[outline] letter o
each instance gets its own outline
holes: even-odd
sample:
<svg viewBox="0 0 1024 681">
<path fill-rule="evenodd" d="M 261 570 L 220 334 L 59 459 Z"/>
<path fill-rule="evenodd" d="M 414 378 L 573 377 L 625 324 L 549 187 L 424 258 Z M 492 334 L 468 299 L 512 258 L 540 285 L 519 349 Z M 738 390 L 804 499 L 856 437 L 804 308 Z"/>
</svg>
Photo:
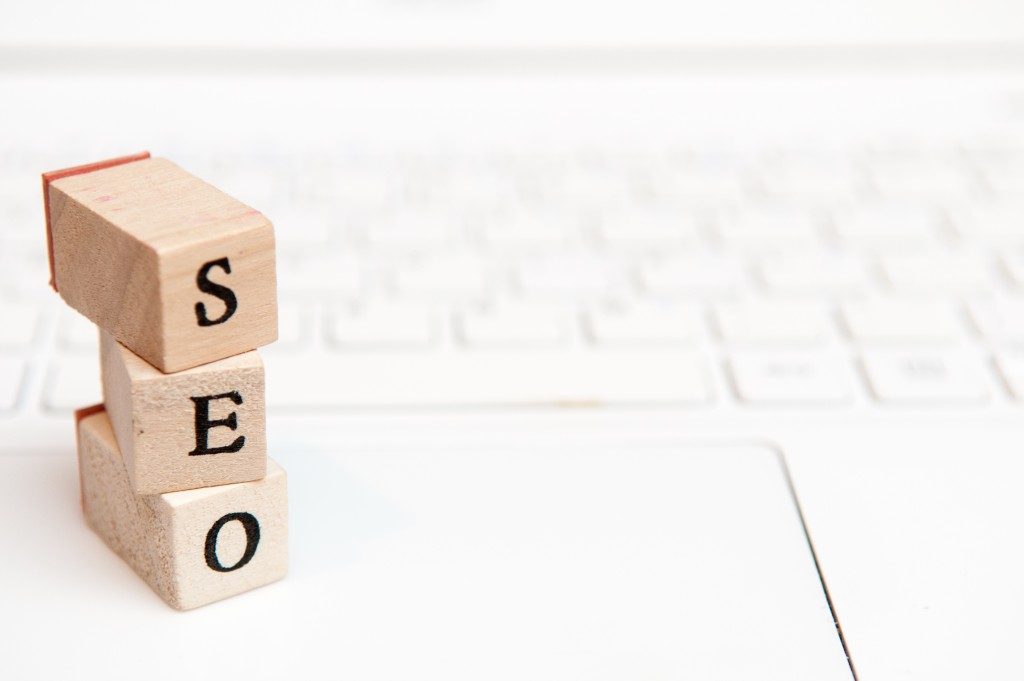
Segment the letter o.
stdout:
<svg viewBox="0 0 1024 681">
<path fill-rule="evenodd" d="M 258 521 L 252 514 L 245 512 L 236 512 L 227 514 L 217 520 L 207 533 L 205 544 L 205 560 L 208 567 L 219 572 L 229 572 L 239 569 L 247 564 L 252 559 L 256 552 L 260 538 L 260 529 Z M 231 566 L 223 566 L 220 562 L 216 552 L 218 536 L 222 527 L 227 523 L 236 520 L 241 523 L 246 533 L 246 547 L 244 553 L 237 563 Z"/>
</svg>

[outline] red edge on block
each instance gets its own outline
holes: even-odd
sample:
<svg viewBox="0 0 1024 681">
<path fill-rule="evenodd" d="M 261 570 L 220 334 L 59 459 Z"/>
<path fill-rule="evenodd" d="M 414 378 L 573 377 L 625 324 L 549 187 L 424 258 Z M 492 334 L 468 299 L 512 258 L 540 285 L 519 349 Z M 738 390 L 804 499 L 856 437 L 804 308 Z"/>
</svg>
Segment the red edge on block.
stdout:
<svg viewBox="0 0 1024 681">
<path fill-rule="evenodd" d="M 105 406 L 102 402 L 98 404 L 79 409 L 74 412 L 74 416 L 76 427 L 84 419 L 95 414 L 105 411 Z"/>
<path fill-rule="evenodd" d="M 82 476 L 82 468 L 80 438 L 78 426 L 82 420 L 92 415 L 105 411 L 105 405 L 102 403 L 78 409 L 74 412 L 76 444 L 76 454 L 78 462 L 80 490 L 80 504 L 84 513 L 85 507 L 84 488 Z"/>
<path fill-rule="evenodd" d="M 42 183 L 46 228 L 48 256 L 50 275 L 50 285 L 53 290 L 58 291 L 55 279 L 51 217 L 48 188 L 52 181 L 75 175 L 83 174 L 150 158 L 150 152 L 144 151 L 139 153 L 59 170 L 42 173 Z"/>
</svg>

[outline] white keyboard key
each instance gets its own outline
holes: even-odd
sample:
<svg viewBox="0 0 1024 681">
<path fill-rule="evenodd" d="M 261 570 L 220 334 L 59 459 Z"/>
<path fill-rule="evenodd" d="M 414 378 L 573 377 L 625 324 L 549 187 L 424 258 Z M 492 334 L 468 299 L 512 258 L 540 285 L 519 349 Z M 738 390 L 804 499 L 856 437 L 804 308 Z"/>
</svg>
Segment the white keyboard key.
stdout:
<svg viewBox="0 0 1024 681">
<path fill-rule="evenodd" d="M 26 347 L 34 340 L 39 317 L 39 309 L 33 305 L 14 303 L 0 303 L 0 318 L 2 322 L 0 326 L 0 347 L 7 348 L 21 348 Z"/>
<path fill-rule="evenodd" d="M 733 357 L 730 362 L 735 388 L 740 399 L 752 403 L 834 403 L 846 401 L 851 397 L 851 388 L 848 375 L 839 361 L 831 357 L 788 353 L 790 354 L 775 354 L 739 355 Z"/>
<path fill-rule="evenodd" d="M 20 248 L 37 246 L 39 242 L 39 235 L 33 227 L 39 224 L 44 219 L 41 203 L 38 197 L 29 192 L 2 195 L 3 189 L 15 190 L 15 185 L 0 185 L 0 205 L 3 205 L 3 218 L 0 222 L 0 237 L 6 242 L 16 242 Z M 38 173 L 36 176 L 22 178 L 35 180 L 33 183 L 25 182 L 21 186 L 28 187 L 38 183 Z M 0 183 L 4 183 L 4 178 L 0 177 Z"/>
<path fill-rule="evenodd" d="M 278 341 L 267 347 L 275 349 L 288 350 L 296 348 L 309 340 L 309 322 L 307 310 L 295 304 L 287 304 L 278 306 Z"/>
<path fill-rule="evenodd" d="M 712 398 L 707 365 L 696 353 L 684 350 L 646 348 L 640 351 L 525 350 L 427 354 L 402 352 L 279 357 L 267 364 L 267 407 L 301 413 L 310 408 L 327 408 L 478 405 L 547 406 L 625 404 L 705 404 Z"/>
<path fill-rule="evenodd" d="M 901 293 L 931 293 L 935 292 L 956 293 L 965 293 L 981 291 L 990 288 L 990 268 L 988 263 L 974 256 L 935 252 L 883 256 L 880 260 L 884 278 L 890 287 Z"/>
<path fill-rule="evenodd" d="M 785 164 L 781 166 L 768 166 L 759 175 L 759 183 L 762 191 L 771 198 L 818 203 L 833 203 L 852 200 L 861 189 L 862 179 L 856 171 L 847 165 L 838 166 L 825 164 L 801 165 Z"/>
<path fill-rule="evenodd" d="M 927 245 L 936 241 L 941 229 L 941 218 L 935 211 L 883 204 L 841 212 L 834 217 L 834 225 L 836 232 L 842 243 L 852 246 L 873 248 L 878 247 L 911 246 Z"/>
<path fill-rule="evenodd" d="M 461 340 L 471 347 L 490 347 L 521 346 L 528 347 L 557 345 L 567 340 L 569 334 L 571 318 L 561 310 L 521 308 L 515 307 L 507 309 L 476 311 L 466 311 L 457 317 L 456 324 Z"/>
<path fill-rule="evenodd" d="M 601 219 L 600 233 L 603 240 L 614 247 L 633 248 L 658 246 L 671 247 L 697 243 L 700 238 L 700 221 L 687 211 L 676 208 L 644 208 L 632 207 L 628 210 L 605 215 Z"/>
<path fill-rule="evenodd" d="M 459 205 L 490 207 L 516 203 L 521 197 L 521 188 L 514 178 L 507 174 L 498 171 L 474 172 L 465 171 L 449 178 L 444 188 L 434 200 L 455 202 Z"/>
<path fill-rule="evenodd" d="M 17 405 L 25 373 L 25 366 L 22 360 L 11 357 L 0 357 L 0 411 L 9 411 L 14 409 Z"/>
<path fill-rule="evenodd" d="M 278 257 L 278 286 L 282 293 L 300 296 L 305 299 L 312 297 L 316 298 L 357 297 L 366 289 L 365 265 L 363 260 L 350 256 L 321 255 L 313 255 Z"/>
<path fill-rule="evenodd" d="M 745 192 L 745 188 L 742 176 L 736 169 L 709 166 L 696 168 L 674 169 L 659 173 L 653 180 L 653 189 L 656 196 L 662 198 L 675 199 L 692 204 L 705 204 L 726 202 L 741 199 Z"/>
<path fill-rule="evenodd" d="M 252 206 L 276 205 L 282 203 L 290 193 L 291 183 L 290 174 L 284 169 L 277 169 L 265 159 L 257 163 L 247 163 L 240 159 L 224 159 L 230 164 L 224 166 L 223 170 L 216 171 L 211 177 L 215 185 L 227 193 Z"/>
<path fill-rule="evenodd" d="M 518 267 L 518 281 L 521 289 L 525 295 L 547 298 L 551 296 L 588 297 L 604 296 L 623 289 L 626 285 L 625 275 L 615 263 L 596 257 L 581 255 L 556 256 L 528 258 Z"/>
<path fill-rule="evenodd" d="M 663 308 L 645 306 L 626 310 L 595 310 L 590 312 L 587 318 L 590 332 L 594 340 L 601 345 L 672 345 L 692 343 L 700 333 L 701 323 L 697 309 Z"/>
<path fill-rule="evenodd" d="M 985 383 L 983 370 L 973 359 L 964 355 L 921 351 L 878 354 L 868 354 L 863 359 L 863 364 L 872 393 L 879 401 L 897 403 L 968 403 L 985 401 L 989 394 Z"/>
<path fill-rule="evenodd" d="M 546 198 L 572 204 L 581 204 L 585 205 L 604 204 L 619 205 L 633 202 L 637 192 L 636 180 L 627 173 L 576 167 L 573 171 L 554 177 L 542 187 L 542 193 Z"/>
<path fill-rule="evenodd" d="M 1001 260 L 1002 268 L 1013 287 L 1019 289 L 1024 289 L 1024 252 L 1018 251 L 1013 251 L 1002 255 Z"/>
<path fill-rule="evenodd" d="M 795 210 L 750 210 L 736 215 L 722 215 L 716 222 L 717 232 L 727 247 L 741 249 L 782 250 L 797 247 L 817 247 L 821 245 L 821 224 L 817 217 L 810 212 Z"/>
<path fill-rule="evenodd" d="M 997 245 L 1024 245 L 1024 201 L 1001 201 L 987 204 L 972 204 L 967 208 L 956 211 L 951 220 L 955 231 L 965 240 L 976 240 Z"/>
<path fill-rule="evenodd" d="M 935 198 L 940 199 L 967 197 L 978 190 L 978 180 L 965 168 L 952 163 L 944 163 L 936 160 L 889 163 L 876 163 L 869 170 L 869 174 L 876 189 L 886 197 L 897 199 Z"/>
<path fill-rule="evenodd" d="M 776 256 L 763 259 L 759 269 L 760 275 L 766 285 L 773 293 L 814 295 L 831 294 L 835 295 L 855 293 L 864 289 L 867 284 L 867 274 L 863 265 L 859 260 L 847 257 L 805 256 Z"/>
<path fill-rule="evenodd" d="M 997 357 L 996 362 L 1000 373 L 1007 386 L 1015 399 L 1020 400 L 1024 400 L 1024 355 L 1017 353 L 1012 354 L 1003 354 Z"/>
<path fill-rule="evenodd" d="M 487 282 L 486 270 L 484 264 L 477 256 L 444 256 L 422 260 L 400 268 L 396 276 L 396 286 L 403 295 L 422 297 L 438 297 L 455 298 L 478 297 L 484 294 Z"/>
<path fill-rule="evenodd" d="M 47 410 L 55 412 L 67 412 L 102 402 L 99 361 L 97 356 L 63 356 L 55 358 L 51 363 L 47 378 L 44 396 L 44 406 Z"/>
<path fill-rule="evenodd" d="M 1024 344 L 1024 301 L 997 301 L 987 300 L 970 304 L 970 311 L 971 317 L 980 333 L 992 340 L 1016 344 Z"/>
<path fill-rule="evenodd" d="M 886 300 L 847 303 L 843 308 L 843 317 L 847 330 L 854 339 L 864 343 L 951 342 L 961 338 L 962 328 L 957 312 L 952 308 L 941 303 Z"/>
<path fill-rule="evenodd" d="M 294 247 L 316 247 L 326 245 L 332 233 L 341 227 L 336 211 L 324 206 L 301 204 L 291 200 L 268 214 L 274 225 L 274 234 L 277 244 L 283 248 Z"/>
<path fill-rule="evenodd" d="M 297 187 L 298 197 L 309 196 L 329 201 L 347 214 L 353 213 L 363 215 L 391 207 L 399 200 L 400 190 L 395 173 L 385 168 L 354 168 L 334 167 L 327 171 L 308 178 Z"/>
<path fill-rule="evenodd" d="M 62 349 L 73 352 L 94 354 L 98 353 L 98 331 L 96 326 L 85 317 L 71 309 L 62 310 L 59 325 L 58 337 Z"/>
<path fill-rule="evenodd" d="M 453 205 L 486 208 L 513 204 L 520 199 L 520 190 L 513 178 L 496 170 L 479 167 L 420 174 L 412 179 L 410 193 L 415 200 L 441 205 Z"/>
<path fill-rule="evenodd" d="M 369 308 L 355 311 L 336 309 L 330 316 L 327 339 L 339 350 L 374 349 L 429 347 L 438 339 L 438 318 L 428 310 L 413 306 L 370 306 Z"/>
<path fill-rule="evenodd" d="M 394 215 L 367 220 L 363 226 L 365 242 L 372 248 L 387 252 L 409 252 L 439 249 L 459 241 L 459 236 L 465 229 L 465 220 L 454 212 L 448 213 L 444 212 L 406 209 Z"/>
<path fill-rule="evenodd" d="M 0 285 L 13 296 L 13 300 L 23 301 L 45 298 L 54 295 L 48 286 L 49 272 L 45 246 L 40 239 L 27 248 L 18 248 L 15 244 L 5 243 L 0 252 Z"/>
<path fill-rule="evenodd" d="M 725 257 L 708 255 L 706 256 L 684 256 L 643 263 L 640 270 L 641 284 L 648 292 L 657 297 L 672 298 L 693 298 L 697 299 L 731 297 L 743 284 L 743 274 L 739 261 Z"/>
<path fill-rule="evenodd" d="M 742 345 L 819 344 L 827 341 L 829 326 L 823 312 L 818 306 L 793 303 L 758 302 L 754 303 L 720 304 L 715 312 L 719 331 L 723 339 L 730 344 Z"/>
<path fill-rule="evenodd" d="M 1008 197 L 1017 197 L 1024 196 L 1024 164 L 1019 164 L 1012 167 L 986 170 L 984 174 L 986 183 L 997 195 Z"/>
<path fill-rule="evenodd" d="M 548 211 L 515 211 L 509 214 L 494 215 L 480 219 L 480 234 L 484 243 L 497 251 L 510 248 L 517 249 L 528 249 L 559 246 L 571 241 L 578 234 L 580 218 L 573 214 Z"/>
</svg>

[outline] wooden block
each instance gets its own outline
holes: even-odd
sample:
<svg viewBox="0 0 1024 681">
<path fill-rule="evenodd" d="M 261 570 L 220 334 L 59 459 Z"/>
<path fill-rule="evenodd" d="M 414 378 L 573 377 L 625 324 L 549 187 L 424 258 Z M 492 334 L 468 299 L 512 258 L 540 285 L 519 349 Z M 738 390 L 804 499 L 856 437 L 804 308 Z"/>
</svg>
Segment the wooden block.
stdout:
<svg viewBox="0 0 1024 681">
<path fill-rule="evenodd" d="M 271 460 L 267 477 L 258 481 L 146 496 L 134 495 L 106 412 L 82 410 L 78 426 L 78 449 L 83 509 L 88 523 L 170 606 L 183 610 L 198 607 L 281 579 L 287 571 L 287 497 L 285 472 Z"/>
<path fill-rule="evenodd" d="M 109 334 L 102 332 L 100 342 L 104 403 L 122 454 L 133 491 L 138 494 L 156 494 L 261 479 L 266 473 L 266 438 L 263 364 L 257 352 L 252 351 L 172 374 L 164 374 L 119 343 Z"/>
<path fill-rule="evenodd" d="M 130 157 L 44 175 L 52 283 L 67 303 L 163 372 L 179 371 L 251 350 L 274 341 L 277 336 L 275 249 L 273 226 L 263 215 L 191 175 L 166 159 Z"/>
</svg>

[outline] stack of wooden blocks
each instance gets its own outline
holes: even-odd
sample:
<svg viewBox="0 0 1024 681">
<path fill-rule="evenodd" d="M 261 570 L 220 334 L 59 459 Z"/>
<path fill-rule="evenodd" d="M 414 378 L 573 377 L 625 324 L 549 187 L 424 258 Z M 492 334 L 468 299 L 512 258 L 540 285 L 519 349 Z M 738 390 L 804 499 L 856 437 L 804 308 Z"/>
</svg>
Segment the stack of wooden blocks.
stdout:
<svg viewBox="0 0 1024 681">
<path fill-rule="evenodd" d="M 172 606 L 183 610 L 196 607 L 278 580 L 287 571 L 287 498 L 285 472 L 267 456 L 263 362 L 255 349 L 277 339 L 275 244 L 272 224 L 262 215 L 163 159 L 144 153 L 43 175 L 52 285 L 69 305 L 99 326 L 104 404 L 76 412 L 82 503 L 88 524 Z"/>
</svg>

